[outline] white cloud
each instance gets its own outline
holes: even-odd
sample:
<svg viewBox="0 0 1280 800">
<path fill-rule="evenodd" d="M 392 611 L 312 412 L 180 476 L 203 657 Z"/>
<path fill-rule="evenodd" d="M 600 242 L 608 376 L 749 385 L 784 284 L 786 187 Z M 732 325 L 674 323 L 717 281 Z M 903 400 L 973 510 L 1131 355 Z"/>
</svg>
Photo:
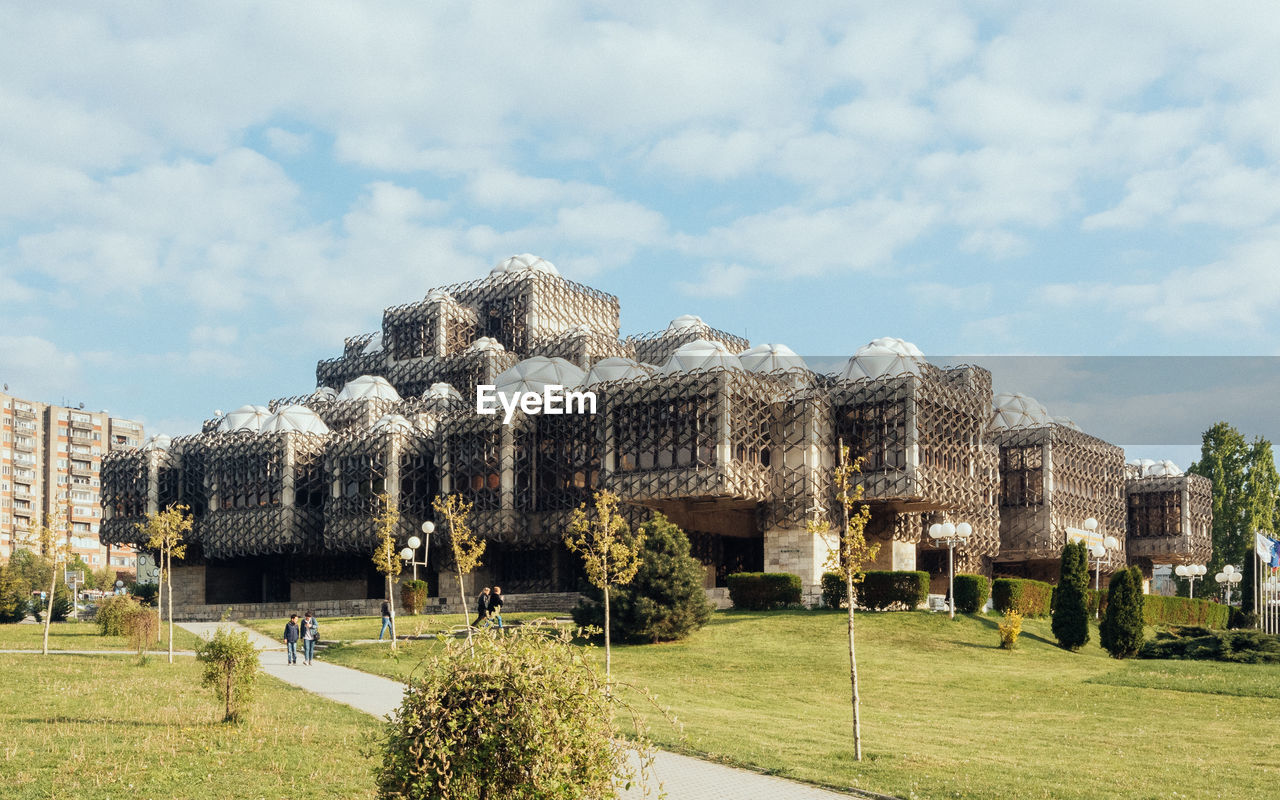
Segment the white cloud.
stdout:
<svg viewBox="0 0 1280 800">
<path fill-rule="evenodd" d="M 313 147 L 312 136 L 309 132 L 295 132 L 277 127 L 271 127 L 265 131 L 264 135 L 270 147 L 279 155 L 290 158 L 295 158 L 307 153 Z"/>
<path fill-rule="evenodd" d="M 758 275 L 755 271 L 739 264 L 710 264 L 703 268 L 697 281 L 676 281 L 677 288 L 685 294 L 696 297 L 727 297 L 740 295 Z"/>
<path fill-rule="evenodd" d="M 75 354 L 64 352 L 54 343 L 46 339 L 30 335 L 0 335 L 0 376 L 8 386 L 11 394 L 36 399 L 47 397 L 59 397 L 82 384 L 81 363 Z"/>
</svg>

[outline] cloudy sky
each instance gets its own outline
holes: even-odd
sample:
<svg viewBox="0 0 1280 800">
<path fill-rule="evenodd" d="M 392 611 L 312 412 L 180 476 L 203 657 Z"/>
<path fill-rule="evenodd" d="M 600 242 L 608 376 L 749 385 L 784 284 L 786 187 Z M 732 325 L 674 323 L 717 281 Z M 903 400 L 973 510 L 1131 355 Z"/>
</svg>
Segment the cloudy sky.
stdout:
<svg viewBox="0 0 1280 800">
<path fill-rule="evenodd" d="M 1271 3 L 857 3 L 592 3 L 220 3 L 7 3 L 0 25 L 0 378 L 20 397 L 75 402 L 144 420 L 151 432 L 190 433 L 211 411 L 312 389 L 316 359 L 338 354 L 343 336 L 377 329 L 383 307 L 420 298 L 432 286 L 478 276 L 510 253 L 536 252 L 571 277 L 620 296 L 625 333 L 649 331 L 686 312 L 757 342 L 780 341 L 805 354 L 845 355 L 875 336 L 903 336 L 929 353 L 1085 356 L 1276 356 L 1280 323 L 1280 17 Z M 1193 376 L 1189 385 L 1153 390 L 1170 409 L 1206 387 Z M 1097 407 L 1069 407 L 1087 428 L 1106 415 Z"/>
</svg>

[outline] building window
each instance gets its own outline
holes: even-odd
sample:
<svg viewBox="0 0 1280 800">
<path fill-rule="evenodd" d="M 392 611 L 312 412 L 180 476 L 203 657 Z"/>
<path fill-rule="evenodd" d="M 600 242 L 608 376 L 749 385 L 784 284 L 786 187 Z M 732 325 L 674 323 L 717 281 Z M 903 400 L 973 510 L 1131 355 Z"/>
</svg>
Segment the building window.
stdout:
<svg viewBox="0 0 1280 800">
<path fill-rule="evenodd" d="M 1023 507 L 1043 504 L 1043 450 L 1039 445 L 1002 447 L 1000 453 L 1001 487 L 1000 485 L 1001 505 L 1007 507 Z"/>
</svg>

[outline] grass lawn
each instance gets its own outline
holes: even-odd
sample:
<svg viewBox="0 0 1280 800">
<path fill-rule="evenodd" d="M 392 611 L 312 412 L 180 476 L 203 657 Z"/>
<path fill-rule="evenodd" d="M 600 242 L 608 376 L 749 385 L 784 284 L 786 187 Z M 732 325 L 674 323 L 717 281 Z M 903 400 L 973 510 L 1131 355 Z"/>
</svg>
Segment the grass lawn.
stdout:
<svg viewBox="0 0 1280 800">
<path fill-rule="evenodd" d="M 999 650 L 995 617 L 900 613 L 860 614 L 857 623 L 865 760 L 859 765 L 852 757 L 845 616 L 836 612 L 757 612 L 718 612 L 709 626 L 682 643 L 614 648 L 615 678 L 651 690 L 685 724 L 685 741 L 653 715 L 649 726 L 659 744 L 747 765 L 789 777 L 841 787 L 853 786 L 906 797 L 1017 798 L 1068 798 L 1261 797 L 1273 795 L 1280 773 L 1273 748 L 1262 734 L 1280 718 L 1280 665 L 1242 665 L 1207 662 L 1115 661 L 1098 647 L 1096 626 L 1090 644 L 1075 655 L 1055 647 L 1047 620 L 1026 620 L 1017 651 Z M 354 645 L 329 650 L 327 660 L 394 677 L 408 676 L 433 643 L 415 641 L 391 659 L 383 648 Z"/>
<path fill-rule="evenodd" d="M 361 639 L 376 639 L 381 628 L 381 618 L 377 616 L 317 618 L 321 639 L 332 641 L 351 641 Z M 462 614 L 424 614 L 411 616 L 401 615 L 396 617 L 396 631 L 399 636 L 414 635 L 432 635 L 463 624 Z M 288 618 L 269 618 L 241 621 L 244 625 L 273 638 L 281 639 Z M 548 617 L 546 613 L 514 612 L 503 615 L 504 624 Z"/>
<path fill-rule="evenodd" d="M 91 622 L 51 622 L 49 637 L 49 650 L 132 650 L 126 636 L 99 636 L 98 626 Z M 42 650 L 44 624 L 17 623 L 13 624 L 0 624 L 0 649 Z M 174 650 L 194 650 L 200 638 L 174 625 Z M 152 645 L 152 651 L 167 650 L 168 623 L 161 630 L 162 643 Z"/>
<path fill-rule="evenodd" d="M 0 653 L 0 796 L 17 800 L 56 798 L 145 799 L 163 798 L 373 798 L 370 762 L 361 754 L 367 737 L 378 725 L 372 717 L 261 675 L 259 696 L 248 721 L 236 727 L 220 723 L 221 709 L 212 692 L 199 686 L 199 666 L 188 656 L 171 665 L 155 655 L 142 667 L 134 656 L 37 656 Z"/>
</svg>

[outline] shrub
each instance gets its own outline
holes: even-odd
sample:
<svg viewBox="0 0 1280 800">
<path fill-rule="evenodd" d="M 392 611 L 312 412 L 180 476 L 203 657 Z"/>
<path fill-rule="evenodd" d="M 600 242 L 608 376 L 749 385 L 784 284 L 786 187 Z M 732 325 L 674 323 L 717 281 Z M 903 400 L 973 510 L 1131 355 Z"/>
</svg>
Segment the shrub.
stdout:
<svg viewBox="0 0 1280 800">
<path fill-rule="evenodd" d="M 127 592 L 137 598 L 140 603 L 147 606 L 154 606 L 156 602 L 159 589 L 158 583 L 143 583 L 135 582 L 127 585 Z"/>
<path fill-rule="evenodd" d="M 200 644 L 197 650 L 197 659 L 204 664 L 202 685 L 214 689 L 217 698 L 225 704 L 224 722 L 234 722 L 243 718 L 253 697 L 259 666 L 259 656 L 246 631 L 236 631 L 225 625 L 220 625 L 210 639 Z"/>
<path fill-rule="evenodd" d="M 1135 567 L 1116 571 L 1111 577 L 1107 596 L 1109 600 L 1100 628 L 1100 644 L 1115 658 L 1127 658 L 1135 656 L 1143 645 L 1144 635 L 1142 576 L 1140 569 Z"/>
<path fill-rule="evenodd" d="M 875 610 L 913 610 L 927 599 L 929 586 L 929 573 L 921 571 L 866 571 L 861 582 L 855 585 L 859 607 Z M 846 583 L 836 573 L 825 573 L 822 578 L 822 592 L 824 605 L 833 608 L 847 607 Z"/>
<path fill-rule="evenodd" d="M 132 647 L 138 654 L 140 658 L 144 657 L 152 642 L 156 640 L 158 621 L 156 614 L 140 606 L 136 609 L 131 610 L 124 620 L 125 631 Z"/>
<path fill-rule="evenodd" d="M 1280 637 L 1255 630 L 1249 631 L 1221 631 L 1200 627 L 1185 627 L 1157 633 L 1155 639 L 1144 644 L 1138 654 L 1140 658 L 1210 660 L 1240 663 L 1280 663 Z"/>
<path fill-rule="evenodd" d="M 1255 613 L 1243 611 L 1237 608 L 1231 608 L 1228 627 L 1232 629 L 1253 629 L 1258 627 L 1259 621 L 1259 616 Z"/>
<path fill-rule="evenodd" d="M 1088 585 L 1087 545 L 1082 541 L 1077 543 L 1064 545 L 1062 552 L 1059 582 L 1052 595 L 1052 618 L 1051 629 L 1060 646 L 1066 650 L 1076 651 L 1089 641 L 1090 636 L 1085 597 Z"/>
<path fill-rule="evenodd" d="M 1014 649 L 1021 631 L 1023 615 L 1013 608 L 1005 610 L 1002 620 L 997 624 L 1001 640 L 1001 649 Z"/>
<path fill-rule="evenodd" d="M 1050 613 L 1053 588 L 1050 584 L 1034 580 L 1011 578 L 997 578 L 992 583 L 992 599 L 995 610 L 1002 613 L 1012 608 L 1025 617 L 1039 617 L 1046 616 Z"/>
<path fill-rule="evenodd" d="M 58 583 L 55 588 L 53 596 L 52 613 L 51 618 L 53 622 L 60 622 L 65 621 L 72 611 L 72 598 L 69 590 L 64 583 Z M 49 609 L 47 595 L 43 598 L 36 598 L 31 601 L 30 608 L 37 622 L 43 622 L 45 613 Z"/>
<path fill-rule="evenodd" d="M 10 623 L 21 622 L 28 612 L 29 603 L 28 594 L 16 568 L 10 566 L 0 565 L 0 623 Z"/>
<path fill-rule="evenodd" d="M 421 613 L 429 592 L 427 581 L 421 580 L 410 580 L 402 584 L 401 591 L 401 604 L 407 614 L 416 615 Z"/>
<path fill-rule="evenodd" d="M 95 618 L 101 635 L 108 636 L 123 636 L 128 634 L 127 622 L 130 615 L 143 609 L 136 599 L 128 595 L 113 595 L 99 601 Z"/>
<path fill-rule="evenodd" d="M 1193 599 L 1152 595 L 1146 595 L 1144 604 L 1143 613 L 1145 623 L 1152 626 L 1171 625 L 1188 625 L 1222 629 L 1228 627 L 1232 608 L 1227 606 L 1202 599 Z"/>
<path fill-rule="evenodd" d="M 614 641 L 647 642 L 671 641 L 683 638 L 709 621 L 713 607 L 708 601 L 703 586 L 705 571 L 701 563 L 690 555 L 690 543 L 684 531 L 657 512 L 639 527 L 644 540 L 638 572 L 629 584 L 610 588 L 611 636 Z M 583 592 L 583 598 L 573 610 L 573 618 L 579 625 L 597 627 L 603 626 L 603 592 L 596 586 L 587 586 Z"/>
<path fill-rule="evenodd" d="M 726 582 L 732 602 L 735 608 L 750 610 L 764 610 L 783 607 L 799 603 L 801 599 L 801 578 L 797 575 L 786 573 L 734 573 L 727 577 Z"/>
<path fill-rule="evenodd" d="M 381 763 L 374 768 L 379 797 L 401 800 L 443 797 L 558 800 L 613 796 L 615 775 L 623 782 L 635 774 L 627 759 L 635 743 L 625 740 L 615 720 L 617 697 L 606 693 L 603 678 L 591 664 L 584 649 L 573 646 L 569 634 L 524 625 L 501 637 L 483 633 L 475 638 L 473 656 L 464 641 L 444 640 L 440 654 L 421 665 L 421 677 L 411 680 L 381 743 Z"/>
<path fill-rule="evenodd" d="M 990 591 L 990 582 L 985 576 L 973 574 L 956 574 L 954 578 L 954 595 L 956 610 L 965 613 L 975 613 L 981 610 L 986 604 Z"/>
</svg>

